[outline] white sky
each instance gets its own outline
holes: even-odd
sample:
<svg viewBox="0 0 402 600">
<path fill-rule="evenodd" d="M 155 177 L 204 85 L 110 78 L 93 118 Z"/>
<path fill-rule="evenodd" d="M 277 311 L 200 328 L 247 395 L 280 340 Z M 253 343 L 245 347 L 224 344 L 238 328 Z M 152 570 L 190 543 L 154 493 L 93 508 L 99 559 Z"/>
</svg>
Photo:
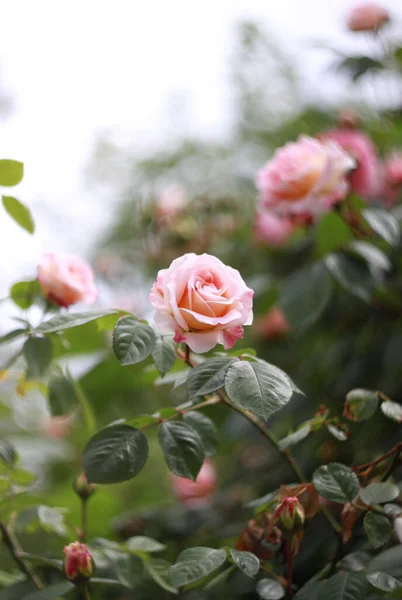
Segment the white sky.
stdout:
<svg viewBox="0 0 402 600">
<path fill-rule="evenodd" d="M 82 170 L 98 131 L 110 128 L 142 144 L 154 139 L 169 128 L 164 119 L 170 94 L 185 94 L 190 101 L 193 130 L 209 134 L 219 134 L 227 114 L 227 61 L 233 48 L 233 26 L 241 17 L 258 17 L 300 64 L 304 87 L 320 96 L 329 97 L 337 90 L 334 82 L 321 76 L 329 56 L 308 46 L 308 40 L 327 39 L 344 48 L 362 46 L 363 40 L 344 32 L 344 15 L 353 4 L 349 0 L 109 0 L 0 0 L 2 27 L 0 38 L 0 64 L 7 90 L 13 98 L 15 107 L 12 117 L 1 125 L 0 146 L 1 157 L 25 161 L 25 177 L 23 183 L 11 192 L 32 207 L 38 231 L 32 238 L 12 223 L 4 212 L 0 212 L 0 250 L 2 258 L 2 272 L 0 276 L 0 297 L 4 295 L 10 283 L 33 273 L 42 253 L 49 251 L 85 252 L 92 240 L 86 233 L 98 231 L 108 217 L 108 207 L 99 206 L 97 198 L 84 189 Z M 401 0 L 384 0 L 383 5 L 396 12 Z"/>
</svg>

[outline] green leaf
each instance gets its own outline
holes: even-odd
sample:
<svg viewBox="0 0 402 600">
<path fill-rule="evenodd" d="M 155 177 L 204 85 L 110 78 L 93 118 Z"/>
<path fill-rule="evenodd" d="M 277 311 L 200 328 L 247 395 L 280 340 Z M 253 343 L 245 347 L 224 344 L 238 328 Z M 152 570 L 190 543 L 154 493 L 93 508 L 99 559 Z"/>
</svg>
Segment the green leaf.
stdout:
<svg viewBox="0 0 402 600">
<path fill-rule="evenodd" d="M 264 578 L 257 583 L 256 590 L 259 596 L 263 600 L 279 600 L 284 597 L 286 592 L 283 586 L 277 581 L 273 579 L 268 578 Z"/>
<path fill-rule="evenodd" d="M 201 439 L 206 456 L 212 456 L 216 454 L 216 450 L 219 444 L 219 440 L 217 434 L 217 430 L 215 424 L 208 417 L 201 413 L 196 411 L 191 411 L 184 414 L 184 421 L 196 431 Z"/>
<path fill-rule="evenodd" d="M 160 559 L 155 559 L 146 560 L 145 564 L 145 568 L 148 573 L 153 580 L 163 589 L 171 593 L 176 594 L 178 593 L 178 590 L 170 584 L 169 579 L 169 569 L 171 565 L 167 561 Z"/>
<path fill-rule="evenodd" d="M 386 254 L 372 244 L 361 240 L 354 240 L 348 244 L 347 249 L 362 258 L 375 270 L 385 271 L 389 271 L 392 266 L 390 261 Z"/>
<path fill-rule="evenodd" d="M 390 575 L 398 577 L 402 577 L 402 545 L 398 545 L 383 551 L 372 559 L 368 566 L 368 572 L 376 572 L 378 571 L 385 572 Z"/>
<path fill-rule="evenodd" d="M 24 469 L 18 468 L 14 468 L 9 475 L 10 480 L 13 484 L 18 486 L 25 487 L 29 486 L 35 482 L 36 478 L 36 473 Z"/>
<path fill-rule="evenodd" d="M 116 356 L 122 365 L 132 365 L 143 361 L 149 356 L 154 348 L 156 341 L 155 331 L 150 326 L 143 323 L 130 316 L 125 316 L 118 320 L 113 333 L 113 348 Z"/>
<path fill-rule="evenodd" d="M 35 229 L 34 222 L 30 210 L 22 203 L 17 199 L 13 197 L 9 196 L 2 196 L 3 205 L 6 211 L 9 215 L 20 227 L 24 229 L 29 233 L 33 234 Z"/>
<path fill-rule="evenodd" d="M 339 249 L 354 238 L 349 228 L 341 217 L 334 212 L 329 212 L 320 218 L 317 224 L 316 231 L 316 239 L 317 249 L 320 256 L 323 256 Z"/>
<path fill-rule="evenodd" d="M 8 467 L 12 467 L 15 463 L 17 459 L 17 453 L 14 447 L 7 440 L 3 439 L 4 440 L 0 440 L 0 460 L 4 462 Z"/>
<path fill-rule="evenodd" d="M 379 548 L 389 541 L 392 531 L 392 527 L 388 519 L 383 516 L 369 512 L 365 514 L 364 522 L 364 526 L 367 537 L 374 548 Z"/>
<path fill-rule="evenodd" d="M 285 406 L 290 399 L 293 393 L 292 387 L 283 372 L 274 366 L 267 363 L 239 361 L 235 361 L 229 368 L 226 374 L 225 381 L 225 389 L 227 394 L 232 402 L 253 413 L 266 419 L 272 414 Z"/>
<path fill-rule="evenodd" d="M 349 468 L 339 463 L 331 463 L 320 467 L 313 473 L 313 483 L 319 495 L 330 501 L 341 503 L 351 502 L 359 493 L 359 480 L 353 471 Z"/>
<path fill-rule="evenodd" d="M 41 338 L 37 337 L 31 337 L 26 340 L 23 347 L 23 354 L 28 366 L 26 377 L 28 379 L 38 379 L 44 375 L 52 360 L 53 348 L 51 340 L 46 337 Z"/>
<path fill-rule="evenodd" d="M 379 571 L 367 574 L 367 579 L 371 585 L 380 590 L 386 592 L 391 592 L 397 590 L 402 589 L 402 582 L 386 573 L 380 572 Z"/>
<path fill-rule="evenodd" d="M 365 55 L 359 56 L 351 56 L 343 57 L 335 63 L 336 70 L 347 71 L 354 82 L 358 81 L 363 76 L 369 72 L 374 72 L 382 70 L 385 68 L 383 63 L 379 60 Z"/>
<path fill-rule="evenodd" d="M 30 580 L 26 579 L 8 586 L 0 591 L 0 600 L 17 600 L 26 599 L 28 593 L 36 590 L 35 586 Z"/>
<path fill-rule="evenodd" d="M 332 436 L 339 441 L 343 442 L 347 440 L 348 438 L 348 434 L 342 429 L 333 424 L 327 424 L 327 429 Z"/>
<path fill-rule="evenodd" d="M 371 297 L 374 289 L 374 280 L 367 264 L 352 256 L 342 253 L 328 255 L 325 259 L 325 264 L 336 281 L 348 292 L 366 302 L 370 302 Z"/>
<path fill-rule="evenodd" d="M 48 396 L 50 409 L 53 416 L 61 416 L 70 412 L 73 407 L 77 404 L 77 399 L 73 383 L 66 377 L 62 375 L 58 375 L 51 378 L 48 385 Z"/>
<path fill-rule="evenodd" d="M 112 563 L 117 578 L 122 585 L 130 589 L 135 588 L 141 580 L 143 572 L 143 564 L 139 557 L 132 555 L 127 555 L 106 550 L 105 554 Z"/>
<path fill-rule="evenodd" d="M 30 307 L 34 303 L 35 299 L 40 293 L 39 285 L 36 279 L 31 281 L 25 281 L 19 282 L 13 285 L 10 290 L 10 294 L 11 298 L 16 305 L 20 308 L 24 310 Z"/>
<path fill-rule="evenodd" d="M 249 552 L 245 551 L 238 551 L 234 549 L 230 549 L 230 554 L 233 560 L 236 565 L 243 573 L 249 577 L 255 577 L 259 570 L 260 562 L 258 558 L 253 554 Z"/>
<path fill-rule="evenodd" d="M 14 340 L 28 333 L 28 329 L 24 328 L 24 329 L 20 328 L 11 331 L 6 334 L 5 335 L 0 337 L 0 344 L 6 343 Z"/>
<path fill-rule="evenodd" d="M 285 283 L 281 293 L 280 304 L 291 326 L 292 330 L 299 333 L 305 331 L 317 322 L 328 304 L 332 293 L 332 281 L 322 261 L 307 266 L 301 270 L 296 271 Z"/>
<path fill-rule="evenodd" d="M 282 451 L 295 445 L 307 437 L 311 431 L 311 427 L 309 423 L 307 423 L 295 431 L 279 441 L 278 444 L 279 449 Z"/>
<path fill-rule="evenodd" d="M 318 600 L 320 592 L 325 585 L 324 581 L 313 580 L 308 582 L 298 591 L 293 600 Z"/>
<path fill-rule="evenodd" d="M 217 357 L 216 358 L 208 359 L 197 366 L 190 371 L 187 381 L 187 389 L 190 398 L 210 394 L 223 387 L 226 373 L 230 365 L 239 362 L 237 358 Z"/>
<path fill-rule="evenodd" d="M 381 403 L 381 410 L 385 416 L 398 423 L 402 423 L 402 406 L 399 404 L 390 400 L 387 400 Z"/>
<path fill-rule="evenodd" d="M 364 575 L 357 573 L 338 573 L 325 582 L 325 585 L 321 588 L 318 596 L 319 600 L 365 600 L 368 589 L 368 584 Z"/>
<path fill-rule="evenodd" d="M 157 334 L 156 337 L 155 345 L 152 351 L 152 357 L 159 372 L 163 378 L 170 370 L 173 366 L 176 360 L 176 355 L 171 338 L 163 335 Z"/>
<path fill-rule="evenodd" d="M 137 475 L 143 468 L 148 457 L 148 443 L 144 433 L 134 428 L 123 424 L 105 428 L 94 435 L 89 441 L 84 450 L 82 462 L 83 468 L 89 483 L 111 484 L 128 480 Z"/>
<path fill-rule="evenodd" d="M 400 236 L 400 228 L 397 219 L 387 211 L 380 209 L 365 209 L 361 212 L 363 216 L 372 229 L 383 239 L 392 246 L 396 246 L 399 244 Z"/>
<path fill-rule="evenodd" d="M 45 530 L 57 533 L 59 535 L 66 535 L 66 528 L 64 522 L 64 516 L 63 512 L 59 509 L 51 507 L 45 505 L 41 505 L 37 507 L 39 520 L 41 525 Z"/>
<path fill-rule="evenodd" d="M 360 497 L 362 501 L 366 504 L 370 506 L 378 504 L 390 502 L 396 499 L 399 495 L 399 490 L 397 486 L 393 484 L 385 482 L 381 482 L 377 483 L 373 483 L 364 488 L 361 492 Z"/>
<path fill-rule="evenodd" d="M 74 584 L 69 581 L 63 581 L 49 586 L 32 593 L 25 596 L 23 600 L 51 600 L 56 599 L 60 596 L 66 594 L 75 588 Z"/>
<path fill-rule="evenodd" d="M 176 563 L 169 570 L 169 578 L 174 587 L 179 588 L 204 578 L 208 576 L 222 566 L 226 559 L 226 552 L 223 548 L 218 550 L 202 547 L 194 547 L 183 551 L 179 556 Z"/>
<path fill-rule="evenodd" d="M 354 421 L 360 422 L 368 419 L 372 417 L 378 408 L 379 401 L 377 393 L 366 389 L 354 389 L 349 392 L 346 397 L 347 409 L 344 413 L 344 416 Z"/>
<path fill-rule="evenodd" d="M 4 159 L 0 159 L 0 186 L 14 186 L 20 183 L 23 178 L 24 171 L 24 167 L 23 163 L 14 160 Z"/>
<path fill-rule="evenodd" d="M 165 549 L 166 547 L 165 545 L 151 538 L 143 536 L 136 536 L 128 539 L 126 543 L 127 547 L 129 551 L 134 553 L 138 551 L 143 552 L 159 552 Z"/>
<path fill-rule="evenodd" d="M 159 424 L 158 431 L 158 436 L 159 442 L 163 451 L 168 468 L 178 476 L 191 479 L 195 481 L 205 458 L 205 453 L 201 439 L 196 431 L 186 423 L 171 421 Z"/>
<path fill-rule="evenodd" d="M 52 333 L 71 328 L 80 326 L 84 324 L 110 314 L 113 314 L 117 311 L 113 310 L 94 309 L 89 311 L 83 312 L 57 314 L 56 316 L 40 324 L 34 331 L 36 333 Z"/>
</svg>

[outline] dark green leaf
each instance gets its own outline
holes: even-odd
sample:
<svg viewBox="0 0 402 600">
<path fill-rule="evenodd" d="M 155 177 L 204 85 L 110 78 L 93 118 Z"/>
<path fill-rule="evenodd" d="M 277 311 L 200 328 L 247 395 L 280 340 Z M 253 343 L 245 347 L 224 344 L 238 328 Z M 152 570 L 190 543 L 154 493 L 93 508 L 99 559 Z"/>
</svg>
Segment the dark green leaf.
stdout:
<svg viewBox="0 0 402 600">
<path fill-rule="evenodd" d="M 0 159 L 0 186 L 14 186 L 20 183 L 23 178 L 24 171 L 24 167 L 23 163 L 14 160 L 6 159 Z"/>
<path fill-rule="evenodd" d="M 366 209 L 362 211 L 362 215 L 373 230 L 383 239 L 392 246 L 397 246 L 400 239 L 400 230 L 398 222 L 388 211 L 381 209 L 374 209 Z"/>
<path fill-rule="evenodd" d="M 6 343 L 14 340 L 26 334 L 27 334 L 28 330 L 26 329 L 19 328 L 11 331 L 6 334 L 5 335 L 0 337 L 0 344 Z"/>
<path fill-rule="evenodd" d="M 143 361 L 149 356 L 154 348 L 156 341 L 155 331 L 150 326 L 143 323 L 130 316 L 123 316 L 116 324 L 113 334 L 113 348 L 116 356 L 122 365 L 132 365 Z"/>
<path fill-rule="evenodd" d="M 344 71 L 348 72 L 352 80 L 356 81 L 369 72 L 376 72 L 384 69 L 384 65 L 380 60 L 372 58 L 368 56 L 363 55 L 359 56 L 349 56 L 345 58 L 343 57 L 335 63 L 336 70 Z"/>
<path fill-rule="evenodd" d="M 170 584 L 169 579 L 169 569 L 171 565 L 167 561 L 160 559 L 155 559 L 146 560 L 145 564 L 145 568 L 148 573 L 153 580 L 163 589 L 171 593 L 176 594 L 178 593 L 178 590 Z"/>
<path fill-rule="evenodd" d="M 23 354 L 27 363 L 27 367 L 26 379 L 38 379 L 44 375 L 51 362 L 53 353 L 52 341 L 46 337 L 41 338 L 37 337 L 31 337 L 26 340 L 23 347 Z"/>
<path fill-rule="evenodd" d="M 0 591 L 0 600 L 17 600 L 26 599 L 28 592 L 34 592 L 36 588 L 33 583 L 29 580 L 23 580 L 6 587 Z"/>
<path fill-rule="evenodd" d="M 13 285 L 10 290 L 10 294 L 11 298 L 18 307 L 24 310 L 28 308 L 32 305 L 35 299 L 40 293 L 39 285 L 36 279 L 31 281 L 25 281 L 19 282 Z"/>
<path fill-rule="evenodd" d="M 95 434 L 89 441 L 84 450 L 82 462 L 84 471 L 89 483 L 118 483 L 130 479 L 139 473 L 145 464 L 148 456 L 148 441 L 142 432 L 127 425 L 116 425 L 104 429 Z"/>
<path fill-rule="evenodd" d="M 324 265 L 321 261 L 308 266 L 301 270 L 297 271 L 286 281 L 281 294 L 280 304 L 290 324 L 293 331 L 300 332 L 307 330 L 319 319 L 329 302 L 332 291 L 332 281 Z"/>
<path fill-rule="evenodd" d="M 266 419 L 272 414 L 287 404 L 293 393 L 292 387 L 283 372 L 274 366 L 267 363 L 239 361 L 235 361 L 229 368 L 226 374 L 225 381 L 225 389 L 227 394 L 232 402 Z"/>
<path fill-rule="evenodd" d="M 201 439 L 206 456 L 212 456 L 214 455 L 219 444 L 219 440 L 217 434 L 217 430 L 215 425 L 210 419 L 200 412 L 195 411 L 191 411 L 184 414 L 184 421 L 196 431 Z"/>
<path fill-rule="evenodd" d="M 347 407 L 347 411 L 345 411 L 344 416 L 354 421 L 363 421 L 371 418 L 378 408 L 379 401 L 377 393 L 369 390 L 361 389 L 354 389 L 349 392 L 346 397 Z"/>
<path fill-rule="evenodd" d="M 176 359 L 176 355 L 171 338 L 157 334 L 156 338 L 155 345 L 152 351 L 152 357 L 159 372 L 162 378 L 164 377 L 174 365 Z"/>
<path fill-rule="evenodd" d="M 359 240 L 354 240 L 348 244 L 348 250 L 364 259 L 373 270 L 385 271 L 389 271 L 392 265 L 387 255 L 371 243 Z"/>
<path fill-rule="evenodd" d="M 279 449 L 282 451 L 295 445 L 307 437 L 311 431 L 311 427 L 309 423 L 307 423 L 295 431 L 279 441 L 278 444 Z"/>
<path fill-rule="evenodd" d="M 257 583 L 256 590 L 259 596 L 263 600 L 278 600 L 282 599 L 285 595 L 285 590 L 283 586 L 277 581 L 273 579 L 268 578 L 264 578 Z"/>
<path fill-rule="evenodd" d="M 94 309 L 89 311 L 63 314 L 59 314 L 52 318 L 40 324 L 35 330 L 36 333 L 51 333 L 79 326 L 107 315 L 115 313 L 117 311 L 111 310 Z"/>
<path fill-rule="evenodd" d="M 325 263 L 330 272 L 337 282 L 348 292 L 366 302 L 370 301 L 374 287 L 374 279 L 367 265 L 357 258 L 341 253 L 328 255 L 325 259 Z"/>
<path fill-rule="evenodd" d="M 73 407 L 77 404 L 77 399 L 74 385 L 68 378 L 62 375 L 58 375 L 51 378 L 48 385 L 48 396 L 50 409 L 53 416 L 61 416 L 70 412 Z"/>
<path fill-rule="evenodd" d="M 294 598 L 296 600 L 318 600 L 320 592 L 325 585 L 325 581 L 318 581 L 314 580 L 308 582 L 298 591 Z"/>
<path fill-rule="evenodd" d="M 66 594 L 70 591 L 75 588 L 74 584 L 69 581 L 64 581 L 49 586 L 32 593 L 25 596 L 23 600 L 52 600 L 57 598 L 61 595 Z"/>
<path fill-rule="evenodd" d="M 239 569 L 249 577 L 254 577 L 258 573 L 260 565 L 259 559 L 253 554 L 249 552 L 245 551 L 238 551 L 231 548 L 230 554 L 234 562 Z"/>
<path fill-rule="evenodd" d="M 14 447 L 8 441 L 3 439 L 4 440 L 0 440 L 0 460 L 4 462 L 8 467 L 12 467 L 17 459 L 17 453 Z"/>
<path fill-rule="evenodd" d="M 377 483 L 373 483 L 364 488 L 361 493 L 360 497 L 363 502 L 368 505 L 372 505 L 384 503 L 389 502 L 396 499 L 399 495 L 399 490 L 397 486 L 393 484 L 385 482 L 381 482 Z"/>
<path fill-rule="evenodd" d="M 136 536 L 128 539 L 126 543 L 127 547 L 129 551 L 134 553 L 139 551 L 152 553 L 153 552 L 159 552 L 165 549 L 166 546 L 155 540 L 151 538 L 143 536 Z"/>
<path fill-rule="evenodd" d="M 364 575 L 357 573 L 338 573 L 325 582 L 325 585 L 321 587 L 318 596 L 319 600 L 365 600 L 368 589 L 368 584 Z"/>
<path fill-rule="evenodd" d="M 35 227 L 33 219 L 30 211 L 25 205 L 15 198 L 10 196 L 2 196 L 3 205 L 6 211 L 10 216 L 17 224 L 28 232 L 32 234 L 34 233 Z"/>
<path fill-rule="evenodd" d="M 143 571 L 143 564 L 139 557 L 132 555 L 127 555 L 106 550 L 105 554 L 112 563 L 116 576 L 122 585 L 132 590 L 138 584 L 142 577 Z"/>
<path fill-rule="evenodd" d="M 316 237 L 317 249 L 321 257 L 324 256 L 334 251 L 338 250 L 354 237 L 353 236 L 349 228 L 341 217 L 334 212 L 329 212 L 321 217 L 317 224 L 316 231 Z"/>
<path fill-rule="evenodd" d="M 337 463 L 331 463 L 320 467 L 313 473 L 313 483 L 318 493 L 326 499 L 335 502 L 343 503 L 350 502 L 359 494 L 359 480 L 353 471 L 344 465 Z"/>
<path fill-rule="evenodd" d="M 167 465 L 172 472 L 181 477 L 188 478 L 195 481 L 205 458 L 205 453 L 201 439 L 196 431 L 186 423 L 171 421 L 159 424 L 158 431 L 158 439 L 164 454 Z"/>
<path fill-rule="evenodd" d="M 190 371 L 187 381 L 187 388 L 190 399 L 192 398 L 209 394 L 223 387 L 226 373 L 230 365 L 239 362 L 237 358 L 217 357 L 216 358 L 208 359 L 197 366 Z"/>
<path fill-rule="evenodd" d="M 389 521 L 389 519 L 381 515 L 376 514 L 369 512 L 365 515 L 364 522 L 364 526 L 367 537 L 374 548 L 378 548 L 388 542 L 392 533 L 392 527 Z"/>
<path fill-rule="evenodd" d="M 390 400 L 387 400 L 381 403 L 381 410 L 385 416 L 398 423 L 402 423 L 402 406 L 399 404 Z"/>
<path fill-rule="evenodd" d="M 374 572 L 381 571 L 393 576 L 402 578 L 402 544 L 383 551 L 372 559 L 368 566 L 368 572 Z"/>
<path fill-rule="evenodd" d="M 176 563 L 169 570 L 169 578 L 174 587 L 179 588 L 204 578 L 211 574 L 224 564 L 226 557 L 226 551 L 223 549 L 218 550 L 202 547 L 195 547 L 183 551 L 179 556 Z"/>
<path fill-rule="evenodd" d="M 367 574 L 367 578 L 370 584 L 376 588 L 382 591 L 386 592 L 390 592 L 394 591 L 398 589 L 402 589 L 402 582 L 386 573 L 380 572 L 375 572 Z"/>
</svg>

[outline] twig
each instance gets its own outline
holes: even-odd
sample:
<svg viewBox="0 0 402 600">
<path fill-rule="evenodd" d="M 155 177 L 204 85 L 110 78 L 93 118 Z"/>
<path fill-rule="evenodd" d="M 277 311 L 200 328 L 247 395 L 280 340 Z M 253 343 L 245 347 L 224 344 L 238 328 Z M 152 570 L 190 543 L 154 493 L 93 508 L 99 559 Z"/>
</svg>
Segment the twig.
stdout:
<svg viewBox="0 0 402 600">
<path fill-rule="evenodd" d="M 86 541 L 88 532 L 88 525 L 87 502 L 88 498 L 81 498 L 81 519 L 80 536 L 80 541 L 84 543 Z"/>
<path fill-rule="evenodd" d="M 37 589 L 42 589 L 43 587 L 42 581 L 40 579 L 34 572 L 31 567 L 29 563 L 24 560 L 21 556 L 21 550 L 19 546 L 18 542 L 8 529 L 6 524 L 4 522 L 0 522 L 0 530 L 2 535 L 2 539 L 4 544 L 9 551 L 11 556 L 21 572 L 27 576 L 33 583 Z"/>
</svg>

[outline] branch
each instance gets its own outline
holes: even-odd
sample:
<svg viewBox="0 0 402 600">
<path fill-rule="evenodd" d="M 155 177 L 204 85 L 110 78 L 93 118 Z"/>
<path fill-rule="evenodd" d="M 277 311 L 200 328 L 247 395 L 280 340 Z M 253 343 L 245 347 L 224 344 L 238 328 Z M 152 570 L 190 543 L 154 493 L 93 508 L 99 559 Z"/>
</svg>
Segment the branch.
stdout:
<svg viewBox="0 0 402 600">
<path fill-rule="evenodd" d="M 31 567 L 29 563 L 24 560 L 21 555 L 21 550 L 17 541 L 15 537 L 11 533 L 8 529 L 6 524 L 1 521 L 0 524 L 0 530 L 2 535 L 2 539 L 4 544 L 7 548 L 14 561 L 18 567 L 20 571 L 28 577 L 33 583 L 37 589 L 42 589 L 43 587 L 42 581 L 40 579 L 34 572 Z"/>
</svg>

